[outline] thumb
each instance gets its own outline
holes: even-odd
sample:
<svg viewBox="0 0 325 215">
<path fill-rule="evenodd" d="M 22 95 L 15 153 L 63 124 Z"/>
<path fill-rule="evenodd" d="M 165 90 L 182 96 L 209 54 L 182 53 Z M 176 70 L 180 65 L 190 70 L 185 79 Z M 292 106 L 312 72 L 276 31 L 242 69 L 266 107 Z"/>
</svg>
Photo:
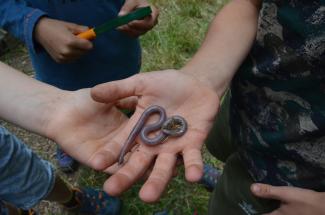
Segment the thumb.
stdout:
<svg viewBox="0 0 325 215">
<path fill-rule="evenodd" d="M 149 4 L 143 4 L 136 2 L 138 1 L 130 0 L 126 0 L 124 5 L 122 7 L 118 15 L 119 16 L 125 15 L 131 12 L 137 8 L 142 7 L 149 6 Z"/>
<path fill-rule="evenodd" d="M 116 107 L 121 108 L 119 109 L 124 109 L 135 110 L 138 103 L 138 97 L 134 96 L 133 97 L 125 98 L 121 100 L 116 103 Z"/>
<path fill-rule="evenodd" d="M 285 203 L 294 202 L 301 202 L 302 200 L 311 199 L 314 197 L 317 192 L 310 190 L 296 187 L 282 186 L 274 186 L 263 184 L 254 184 L 251 186 L 251 190 L 253 194 L 259 197 L 264 198 L 279 200 Z"/>
<path fill-rule="evenodd" d="M 69 31 L 70 30 L 73 34 L 77 35 L 75 34 L 79 34 L 88 30 L 89 30 L 89 27 L 76 24 L 72 23 L 66 23 L 66 25 Z"/>
<path fill-rule="evenodd" d="M 91 95 L 94 100 L 98 102 L 105 103 L 116 103 L 117 101 L 127 97 L 135 96 L 139 96 L 140 95 L 139 88 L 141 84 L 142 75 L 141 74 L 137 74 L 126 79 L 106 83 L 95 86 L 91 91 Z"/>
<path fill-rule="evenodd" d="M 134 1 L 126 1 L 124 5 L 122 7 L 118 15 L 118 16 L 122 16 L 127 14 L 131 12 L 131 11 L 135 9 L 136 5 L 135 3 L 134 5 Z"/>
<path fill-rule="evenodd" d="M 286 203 L 289 202 L 298 200 L 298 199 L 304 192 L 306 195 L 307 190 L 299 188 L 297 188 L 286 186 L 273 186 L 265 184 L 260 184 L 256 183 L 251 186 L 251 189 L 252 193 L 258 197 L 269 199 L 279 200 Z"/>
<path fill-rule="evenodd" d="M 251 188 L 251 192 L 258 197 L 269 199 L 283 200 L 283 194 L 284 194 L 282 189 L 280 188 L 282 187 L 277 187 L 265 184 L 261 184 L 257 183 L 256 184 L 252 184 Z"/>
</svg>

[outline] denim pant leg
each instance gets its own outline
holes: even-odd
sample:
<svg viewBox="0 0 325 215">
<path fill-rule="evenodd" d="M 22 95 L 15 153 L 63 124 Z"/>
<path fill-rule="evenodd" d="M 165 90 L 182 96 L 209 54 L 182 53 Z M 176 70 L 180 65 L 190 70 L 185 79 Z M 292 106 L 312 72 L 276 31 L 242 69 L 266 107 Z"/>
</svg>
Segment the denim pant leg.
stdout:
<svg viewBox="0 0 325 215">
<path fill-rule="evenodd" d="M 3 202 L 2 203 L 0 199 L 0 215 L 9 215 L 9 211 L 8 210 L 5 206 Z"/>
<path fill-rule="evenodd" d="M 4 128 L 0 127 L 0 202 L 2 201 L 10 203 L 19 208 L 25 209 L 29 209 L 35 205 L 41 200 L 46 197 L 53 188 L 55 179 L 54 169 L 50 163 L 41 159 L 34 153 L 23 143 L 18 138 L 11 134 Z"/>
</svg>

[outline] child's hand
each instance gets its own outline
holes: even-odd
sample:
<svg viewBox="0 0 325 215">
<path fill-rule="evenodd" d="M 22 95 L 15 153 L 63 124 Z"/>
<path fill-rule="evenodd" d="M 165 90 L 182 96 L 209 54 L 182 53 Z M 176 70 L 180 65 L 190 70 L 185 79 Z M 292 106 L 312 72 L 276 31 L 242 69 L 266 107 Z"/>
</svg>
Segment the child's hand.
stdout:
<svg viewBox="0 0 325 215">
<path fill-rule="evenodd" d="M 35 39 L 38 43 L 42 45 L 55 61 L 59 63 L 65 63 L 70 62 L 77 59 L 87 52 L 93 48 L 93 46 L 91 42 L 87 40 L 79 38 L 75 35 L 82 32 L 88 30 L 88 27 L 82 26 L 72 23 L 65 22 L 48 18 L 44 17 L 46 18 L 41 18 L 35 28 Z"/>
<path fill-rule="evenodd" d="M 158 22 L 158 19 L 159 13 L 158 9 L 152 6 L 151 5 L 152 10 L 152 14 L 142 20 L 138 20 L 131 22 L 127 25 L 122 26 L 118 28 L 120 31 L 124 32 L 133 37 L 137 37 L 144 34 L 148 31 L 152 29 Z M 149 6 L 147 0 L 126 0 L 125 3 L 121 9 L 120 13 L 119 11 L 119 16 L 125 15 L 140 7 L 144 7 Z"/>
<path fill-rule="evenodd" d="M 317 192 L 310 190 L 292 187 L 277 187 L 269 185 L 261 184 L 254 184 L 251 188 L 253 194 L 257 196 L 262 198 L 273 199 L 281 201 L 281 204 L 279 208 L 267 215 L 311 215 L 309 214 L 318 215 L 325 215 L 325 194 Z"/>
</svg>

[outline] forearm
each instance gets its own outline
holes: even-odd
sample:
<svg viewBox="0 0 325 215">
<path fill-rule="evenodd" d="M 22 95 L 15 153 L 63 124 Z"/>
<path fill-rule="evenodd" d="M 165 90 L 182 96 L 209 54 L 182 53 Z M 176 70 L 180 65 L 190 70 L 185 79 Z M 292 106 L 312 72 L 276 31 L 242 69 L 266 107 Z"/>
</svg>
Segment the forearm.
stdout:
<svg viewBox="0 0 325 215">
<path fill-rule="evenodd" d="M 182 70 L 183 71 L 196 77 L 214 88 L 220 97 L 223 95 L 236 71 L 247 55 L 256 36 L 257 25 L 259 6 L 259 1 L 238 0 L 234 0 L 224 7 L 215 18 L 212 23 L 204 41 L 201 47 L 194 57 L 188 63 Z"/>
<path fill-rule="evenodd" d="M 64 91 L 58 89 L 37 81 L 0 62 L 0 117 L 15 124 L 42 135 L 46 135 L 46 124 L 47 126 L 52 114 L 64 96 Z"/>
</svg>

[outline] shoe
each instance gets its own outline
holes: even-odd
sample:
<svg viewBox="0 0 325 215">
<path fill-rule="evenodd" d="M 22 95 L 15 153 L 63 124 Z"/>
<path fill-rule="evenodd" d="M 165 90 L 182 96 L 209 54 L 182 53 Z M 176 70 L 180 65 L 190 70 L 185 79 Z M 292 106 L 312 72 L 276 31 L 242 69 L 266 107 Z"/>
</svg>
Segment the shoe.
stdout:
<svg viewBox="0 0 325 215">
<path fill-rule="evenodd" d="M 27 210 L 22 210 L 20 211 L 20 215 L 39 215 L 34 209 L 31 209 Z"/>
<path fill-rule="evenodd" d="M 78 214 L 97 215 L 116 215 L 120 214 L 121 209 L 122 205 L 122 201 L 118 198 L 109 196 L 108 194 L 101 190 L 90 188 L 85 188 L 81 189 L 74 189 L 76 202 L 77 202 L 77 206 L 76 206 L 72 208 L 67 208 L 67 210 L 78 212 Z"/>
<path fill-rule="evenodd" d="M 222 170 L 217 169 L 210 165 L 206 164 L 205 163 L 203 172 L 203 176 L 201 179 L 199 183 L 205 186 L 205 188 L 209 191 L 213 191 L 218 181 L 218 179 L 221 175 L 222 174 Z"/>
<path fill-rule="evenodd" d="M 59 168 L 62 172 L 68 173 L 72 173 L 76 171 L 78 167 L 78 162 L 76 161 L 71 157 L 67 154 L 58 146 L 57 149 L 56 153 L 56 157 Z"/>
<path fill-rule="evenodd" d="M 10 212 L 7 210 L 12 210 L 17 211 L 15 212 L 21 215 L 39 215 L 39 213 L 38 213 L 33 209 L 25 210 L 18 208 L 17 208 L 14 206 L 8 203 L 7 203 L 0 201 L 0 214 L 6 214 Z"/>
</svg>

